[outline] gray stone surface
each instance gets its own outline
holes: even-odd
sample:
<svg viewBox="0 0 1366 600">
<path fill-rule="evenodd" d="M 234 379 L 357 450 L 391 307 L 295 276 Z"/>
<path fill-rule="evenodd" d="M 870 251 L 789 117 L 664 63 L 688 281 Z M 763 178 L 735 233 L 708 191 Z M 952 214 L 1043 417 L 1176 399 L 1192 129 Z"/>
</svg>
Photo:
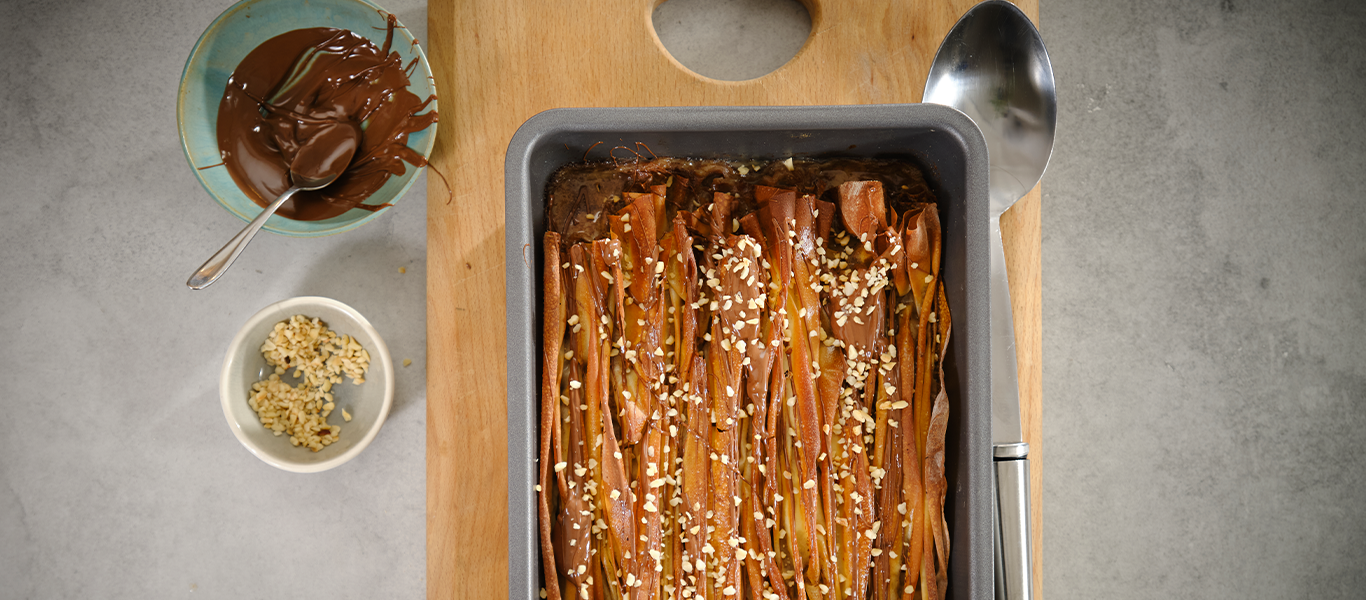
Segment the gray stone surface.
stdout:
<svg viewBox="0 0 1366 600">
<path fill-rule="evenodd" d="M 811 21 L 808 11 L 795 0 L 668 0 L 657 7 L 652 16 L 653 23 L 661 42 L 674 58 L 697 74 L 715 79 L 734 81 L 753 79 L 776 70 L 796 55 L 810 35 Z"/>
<path fill-rule="evenodd" d="M 0 341 L 0 598 L 93 598 L 422 597 L 425 589 L 425 179 L 392 210 L 357 231 L 320 239 L 293 239 L 271 234 L 259 235 L 229 273 L 207 290 L 193 293 L 183 285 L 189 274 L 244 224 L 214 203 L 187 166 L 177 135 L 174 100 L 182 67 L 198 36 L 231 2 L 58 2 L 1 3 L 0 73 Z M 346 302 L 367 316 L 386 340 L 395 359 L 411 358 L 414 366 L 397 368 L 395 407 L 374 443 L 350 463 L 320 475 L 297 475 L 274 469 L 252 456 L 233 438 L 220 408 L 217 385 L 226 345 L 249 316 L 273 301 L 300 295 L 324 295 Z M 425 41 L 425 2 L 385 2 Z"/>
<path fill-rule="evenodd" d="M 1360 598 L 1366 584 L 1366 360 L 1366 123 L 1361 116 L 1366 85 L 1366 4 L 1351 1 L 1261 2 L 1250 0 L 1135 2 L 1045 0 L 1040 22 L 1054 62 L 1061 102 L 1057 148 L 1043 187 L 1045 509 L 1044 513 L 1045 590 L 1047 598 Z"/>
<path fill-rule="evenodd" d="M 0 2 L 0 53 L 24 57 L 0 65 L 0 411 L 0 598 L 141 597 L 422 597 L 425 589 L 425 186 L 420 181 L 396 209 L 356 232 L 312 241 L 262 235 L 225 278 L 203 293 L 183 289 L 187 274 L 242 225 L 210 200 L 185 164 L 176 133 L 173 102 L 182 65 L 199 32 L 230 3 L 86 2 Z M 1366 437 L 1366 295 L 1365 139 L 1366 9 L 1354 2 L 1271 3 L 1246 0 L 1134 2 L 1044 0 L 1041 21 L 1057 74 L 1061 101 L 1058 147 L 1044 182 L 1045 597 L 1050 598 L 1357 597 L 1366 584 L 1366 462 L 1359 454 Z M 216 392 L 224 346 L 247 316 L 276 299 L 323 294 L 348 302 L 370 317 L 400 361 L 396 407 L 376 442 L 353 463 L 309 477 L 280 472 L 247 454 L 225 427 Z M 810 27 L 792 3 L 674 0 L 655 16 L 665 42 L 697 40 L 716 20 L 758 22 L 744 31 L 772 42 L 738 50 L 721 39 L 676 50 L 679 59 L 699 72 L 723 79 L 753 78 L 752 64 L 782 65 L 788 33 Z M 385 1 L 425 41 L 425 3 Z"/>
</svg>

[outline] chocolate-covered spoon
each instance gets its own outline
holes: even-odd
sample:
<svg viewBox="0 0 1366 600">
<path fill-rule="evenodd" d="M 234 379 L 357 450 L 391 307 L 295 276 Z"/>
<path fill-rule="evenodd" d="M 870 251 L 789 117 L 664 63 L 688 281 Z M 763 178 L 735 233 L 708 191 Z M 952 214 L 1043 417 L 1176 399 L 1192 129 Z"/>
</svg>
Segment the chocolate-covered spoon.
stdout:
<svg viewBox="0 0 1366 600">
<path fill-rule="evenodd" d="M 268 219 L 289 199 L 297 192 L 321 189 L 334 182 L 347 168 L 359 146 L 361 132 L 358 126 L 349 122 L 339 122 L 321 127 L 298 151 L 290 166 L 290 175 L 293 185 L 268 206 L 241 231 L 203 264 L 186 283 L 192 289 L 203 289 L 218 279 L 237 258 Z"/>
</svg>

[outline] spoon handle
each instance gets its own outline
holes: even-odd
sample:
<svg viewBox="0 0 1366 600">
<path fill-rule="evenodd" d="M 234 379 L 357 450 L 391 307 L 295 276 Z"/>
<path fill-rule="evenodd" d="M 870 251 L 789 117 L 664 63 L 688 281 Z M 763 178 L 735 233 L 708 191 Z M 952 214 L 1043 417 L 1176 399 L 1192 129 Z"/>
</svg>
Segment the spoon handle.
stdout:
<svg viewBox="0 0 1366 600">
<path fill-rule="evenodd" d="M 196 290 L 203 289 L 218 279 L 234 262 L 265 223 L 278 209 L 285 202 L 301 189 L 296 186 L 289 189 L 283 193 L 260 213 L 244 228 L 204 263 L 191 277 L 187 282 L 188 287 Z"/>
<path fill-rule="evenodd" d="M 995 498 L 996 600 L 1032 600 L 1032 551 L 1030 535 L 1029 445 L 1024 443 L 1021 422 L 1015 334 L 1003 242 L 999 216 L 991 220 L 990 255 L 991 388 Z"/>
<path fill-rule="evenodd" d="M 994 513 L 996 557 L 995 564 L 995 599 L 1000 600 L 1032 600 L 1032 544 L 1029 519 L 1030 503 L 1029 462 L 1026 454 L 1015 458 L 996 458 L 994 462 L 994 485 L 998 507 Z M 1019 452 L 1027 452 L 1027 444 L 1020 444 Z"/>
</svg>

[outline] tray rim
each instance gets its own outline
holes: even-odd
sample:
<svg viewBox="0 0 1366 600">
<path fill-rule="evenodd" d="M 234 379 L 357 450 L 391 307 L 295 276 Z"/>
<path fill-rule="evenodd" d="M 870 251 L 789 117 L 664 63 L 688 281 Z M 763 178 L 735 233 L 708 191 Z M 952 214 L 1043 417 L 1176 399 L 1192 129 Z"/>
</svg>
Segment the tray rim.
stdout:
<svg viewBox="0 0 1366 600">
<path fill-rule="evenodd" d="M 964 148 L 964 209 L 968 236 L 965 280 L 974 282 L 982 291 L 966 297 L 973 318 L 963 325 L 955 318 L 955 331 L 967 326 L 966 336 L 978 340 L 988 328 L 986 243 L 989 233 L 987 148 L 981 132 L 968 116 L 950 107 L 932 104 L 885 104 L 881 105 L 642 107 L 558 108 L 537 113 L 522 124 L 510 140 L 504 164 L 505 190 L 505 239 L 507 256 L 525 259 L 506 261 L 507 345 L 509 597 L 537 598 L 540 576 L 534 489 L 538 434 L 538 345 L 536 284 L 538 255 L 524 246 L 538 247 L 532 211 L 530 156 L 544 137 L 576 133 L 662 133 L 820 131 L 852 130 L 885 127 L 950 133 Z M 988 343 L 979 343 L 964 350 L 974 366 L 965 377 L 965 395 L 978 399 L 966 412 L 975 416 L 963 430 L 969 455 L 961 459 L 985 466 L 969 470 L 972 497 L 992 493 L 990 471 L 990 423 L 986 381 L 990 366 Z M 988 598 L 994 593 L 989 501 L 971 503 L 970 547 L 975 550 L 966 558 L 968 590 L 951 592 L 951 597 Z M 514 415 L 515 397 L 531 399 Z M 529 422 L 531 435 L 518 427 Z"/>
</svg>

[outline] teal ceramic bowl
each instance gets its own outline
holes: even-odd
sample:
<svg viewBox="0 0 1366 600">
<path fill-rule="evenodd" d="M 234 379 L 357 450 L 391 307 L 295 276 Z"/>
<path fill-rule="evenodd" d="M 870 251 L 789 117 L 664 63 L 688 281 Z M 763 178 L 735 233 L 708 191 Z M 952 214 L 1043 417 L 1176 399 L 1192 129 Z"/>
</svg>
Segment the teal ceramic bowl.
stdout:
<svg viewBox="0 0 1366 600">
<path fill-rule="evenodd" d="M 186 158 L 202 185 L 221 206 L 248 222 L 262 211 L 235 183 L 220 159 L 216 128 L 219 106 L 228 80 L 242 59 L 259 44 L 279 34 L 302 28 L 327 27 L 351 30 L 382 47 L 387 29 L 387 11 L 365 0 L 242 0 L 220 15 L 201 36 L 185 64 L 177 100 L 177 121 Z M 296 237 L 317 237 L 350 230 L 372 220 L 391 207 L 376 212 L 354 209 L 336 217 L 318 221 L 297 221 L 273 215 L 263 227 L 273 232 Z M 418 59 L 408 89 L 422 99 L 435 95 L 435 85 L 427 58 L 408 30 L 398 24 L 391 49 L 398 52 L 405 63 Z M 406 164 L 402 176 L 393 176 L 365 202 L 371 205 L 396 204 L 413 183 L 421 169 Z M 425 158 L 429 158 L 436 136 L 436 126 L 409 135 L 408 146 Z M 437 111 L 437 101 L 433 101 L 428 110 Z"/>
</svg>

